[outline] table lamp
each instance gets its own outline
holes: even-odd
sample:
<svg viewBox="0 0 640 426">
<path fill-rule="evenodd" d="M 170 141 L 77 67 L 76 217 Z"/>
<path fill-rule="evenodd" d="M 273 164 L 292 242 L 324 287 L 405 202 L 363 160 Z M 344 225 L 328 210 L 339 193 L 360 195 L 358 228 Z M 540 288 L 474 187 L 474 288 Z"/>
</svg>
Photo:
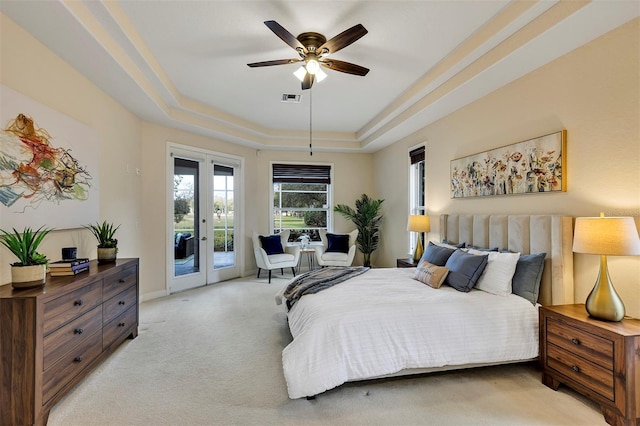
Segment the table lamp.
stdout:
<svg viewBox="0 0 640 426">
<path fill-rule="evenodd" d="M 414 261 L 419 261 L 422 256 L 424 250 L 421 241 L 421 237 L 420 233 L 430 231 L 430 221 L 429 216 L 423 215 L 410 215 L 408 219 L 407 230 L 413 232 L 417 232 L 417 241 L 413 256 Z"/>
<path fill-rule="evenodd" d="M 600 255 L 600 268 L 597 280 L 585 303 L 586 310 L 592 317 L 610 321 L 621 321 L 625 314 L 625 308 L 610 279 L 607 266 L 607 255 L 640 255 L 640 239 L 634 221 L 632 217 L 606 217 L 601 213 L 601 217 L 580 217 L 576 218 L 574 235 L 573 252 L 579 253 Z"/>
</svg>

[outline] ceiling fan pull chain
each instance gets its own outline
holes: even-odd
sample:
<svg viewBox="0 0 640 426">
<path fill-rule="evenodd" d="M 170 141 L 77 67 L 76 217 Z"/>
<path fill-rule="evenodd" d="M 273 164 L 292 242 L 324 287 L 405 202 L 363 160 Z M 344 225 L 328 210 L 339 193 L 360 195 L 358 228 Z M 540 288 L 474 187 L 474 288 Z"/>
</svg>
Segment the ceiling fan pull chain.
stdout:
<svg viewBox="0 0 640 426">
<path fill-rule="evenodd" d="M 309 90 L 310 106 L 309 111 L 310 109 L 310 113 L 309 126 L 310 130 L 309 135 L 310 133 L 309 140 L 310 156 L 314 155 L 313 154 L 312 147 L 312 86 Z"/>
</svg>

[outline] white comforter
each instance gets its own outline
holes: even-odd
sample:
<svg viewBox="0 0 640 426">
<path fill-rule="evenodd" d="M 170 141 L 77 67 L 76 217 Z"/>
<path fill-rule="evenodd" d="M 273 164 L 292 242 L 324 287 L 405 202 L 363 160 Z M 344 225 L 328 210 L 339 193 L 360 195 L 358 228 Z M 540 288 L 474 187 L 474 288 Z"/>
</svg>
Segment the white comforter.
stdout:
<svg viewBox="0 0 640 426">
<path fill-rule="evenodd" d="M 517 295 L 497 296 L 479 290 L 463 293 L 444 285 L 437 290 L 412 279 L 414 269 L 382 268 L 374 269 L 319 293 L 302 297 L 288 313 L 289 326 L 294 339 L 283 351 L 283 367 L 289 395 L 292 399 L 315 395 L 350 381 L 370 378 L 396 373 L 404 369 L 450 366 L 478 363 L 494 363 L 532 359 L 538 355 L 538 307 Z"/>
</svg>

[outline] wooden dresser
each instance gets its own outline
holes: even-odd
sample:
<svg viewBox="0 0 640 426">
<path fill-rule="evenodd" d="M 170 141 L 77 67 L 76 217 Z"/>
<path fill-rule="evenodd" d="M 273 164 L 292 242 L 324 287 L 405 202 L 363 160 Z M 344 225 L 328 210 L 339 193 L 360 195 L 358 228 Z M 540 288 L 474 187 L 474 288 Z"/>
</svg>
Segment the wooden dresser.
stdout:
<svg viewBox="0 0 640 426">
<path fill-rule="evenodd" d="M 640 319 L 625 319 L 620 322 L 608 322 L 590 318 L 583 304 L 577 305 L 544 306 L 540 308 L 540 357 L 542 369 L 542 380 L 545 385 L 555 390 L 562 383 L 583 394 L 599 404 L 607 423 L 614 425 L 640 425 Z"/>
<path fill-rule="evenodd" d="M 139 259 L 118 259 L 116 263 L 98 265 L 96 261 L 91 261 L 90 270 L 72 277 L 48 277 L 45 286 L 33 289 L 13 290 L 11 285 L 0 286 L 0 353 L 3 361 L 0 367 L 0 425 L 17 425 L 46 424 L 50 409 L 104 358 L 114 351 L 126 338 L 136 338 L 138 331 Z"/>
</svg>

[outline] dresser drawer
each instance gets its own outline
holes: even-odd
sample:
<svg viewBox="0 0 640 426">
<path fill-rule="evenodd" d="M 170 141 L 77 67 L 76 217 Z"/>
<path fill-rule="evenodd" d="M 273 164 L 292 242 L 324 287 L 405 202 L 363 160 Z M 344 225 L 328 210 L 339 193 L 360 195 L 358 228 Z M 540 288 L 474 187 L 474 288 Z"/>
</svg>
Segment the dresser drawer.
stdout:
<svg viewBox="0 0 640 426">
<path fill-rule="evenodd" d="M 136 287 L 132 286 L 103 303 L 103 322 L 107 323 L 109 322 L 132 306 L 137 305 L 137 296 Z"/>
<path fill-rule="evenodd" d="M 112 321 L 104 326 L 103 331 L 103 349 L 105 349 L 120 339 L 123 339 L 130 333 L 131 327 L 136 327 L 137 323 L 137 309 L 135 306 L 131 306 L 128 310 Z"/>
<path fill-rule="evenodd" d="M 86 286 L 55 299 L 49 301 L 44 304 L 44 316 L 43 333 L 46 335 L 60 326 L 73 319 L 89 311 L 102 302 L 102 280 L 98 280 Z"/>
<path fill-rule="evenodd" d="M 596 364 L 609 370 L 613 370 L 613 364 L 614 342 L 603 337 L 589 333 L 552 318 L 547 318 L 547 341 Z"/>
<path fill-rule="evenodd" d="M 596 392 L 609 400 L 614 401 L 614 379 L 613 372 L 602 367 L 594 364 L 562 348 L 550 344 L 547 349 L 547 363 L 548 367 L 559 372 L 574 381 Z"/>
<path fill-rule="evenodd" d="M 43 353 L 43 370 L 47 369 L 57 361 L 62 356 L 84 340 L 98 331 L 102 329 L 102 310 L 100 306 L 96 306 L 94 309 L 79 317 L 53 332 L 44 338 Z"/>
<path fill-rule="evenodd" d="M 74 377 L 79 373 L 101 354 L 102 350 L 102 332 L 97 332 L 92 335 L 65 355 L 52 366 L 43 373 L 43 403 L 47 402 Z"/>
<path fill-rule="evenodd" d="M 103 289 L 103 294 L 104 300 L 106 300 L 121 292 L 128 287 L 137 283 L 137 266 L 133 266 L 110 275 L 104 278 Z"/>
</svg>

